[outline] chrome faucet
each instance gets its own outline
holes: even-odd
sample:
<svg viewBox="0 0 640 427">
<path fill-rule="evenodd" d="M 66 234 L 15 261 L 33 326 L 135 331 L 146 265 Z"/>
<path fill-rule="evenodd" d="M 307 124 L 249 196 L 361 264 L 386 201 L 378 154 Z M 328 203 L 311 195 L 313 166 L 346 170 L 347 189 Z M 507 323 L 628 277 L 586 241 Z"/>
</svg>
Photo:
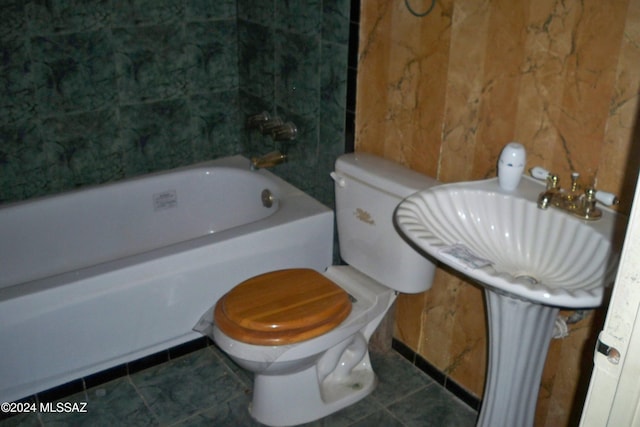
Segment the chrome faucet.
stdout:
<svg viewBox="0 0 640 427">
<path fill-rule="evenodd" d="M 530 172 L 534 178 L 546 180 L 546 189 L 539 194 L 537 201 L 538 208 L 542 209 L 546 209 L 551 206 L 561 209 L 585 220 L 598 220 L 602 215 L 601 211 L 596 205 L 596 201 L 608 205 L 615 205 L 620 202 L 613 194 L 601 191 L 597 191 L 593 188 L 589 187 L 582 191 L 578 183 L 579 174 L 574 171 L 571 175 L 571 187 L 567 190 L 560 188 L 557 175 L 550 173 L 544 169 L 539 167 L 533 167 Z"/>
</svg>

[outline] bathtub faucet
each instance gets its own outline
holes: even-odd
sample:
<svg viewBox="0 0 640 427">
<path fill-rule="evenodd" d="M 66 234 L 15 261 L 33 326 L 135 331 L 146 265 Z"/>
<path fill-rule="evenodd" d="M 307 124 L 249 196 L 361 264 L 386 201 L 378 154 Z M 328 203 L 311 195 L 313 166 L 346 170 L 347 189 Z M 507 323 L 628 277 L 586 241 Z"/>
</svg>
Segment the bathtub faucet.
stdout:
<svg viewBox="0 0 640 427">
<path fill-rule="evenodd" d="M 251 157 L 251 170 L 257 170 L 263 168 L 269 168 L 285 162 L 287 161 L 287 155 L 279 151 L 273 151 L 259 157 Z"/>
</svg>

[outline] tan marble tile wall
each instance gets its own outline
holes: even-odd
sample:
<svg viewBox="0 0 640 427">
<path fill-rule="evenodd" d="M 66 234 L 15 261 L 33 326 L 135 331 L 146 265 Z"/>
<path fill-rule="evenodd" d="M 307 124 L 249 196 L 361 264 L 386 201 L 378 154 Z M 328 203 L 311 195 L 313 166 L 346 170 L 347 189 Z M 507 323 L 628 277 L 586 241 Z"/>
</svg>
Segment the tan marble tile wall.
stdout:
<svg viewBox="0 0 640 427">
<path fill-rule="evenodd" d="M 446 182 L 495 176 L 497 156 L 505 143 L 514 140 L 526 145 L 528 153 L 528 168 L 539 164 L 558 174 L 565 185 L 572 170 L 580 172 L 582 181 L 621 195 L 620 210 L 628 212 L 640 162 L 640 127 L 637 123 L 640 76 L 640 0 L 566 2 L 559 0 L 438 0 L 432 13 L 422 19 L 411 15 L 401 0 L 362 0 L 356 120 L 356 151 L 367 151 L 386 157 Z M 395 336 L 477 396 L 482 396 L 486 359 L 486 333 L 483 292 L 452 272 L 439 268 L 432 290 L 416 296 L 401 296 L 397 308 Z M 572 327 L 571 336 L 553 342 L 543 376 L 536 421 L 537 426 L 573 425 L 579 415 L 590 373 L 595 337 L 602 324 L 603 308 Z M 415 9 L 428 8 L 429 0 L 408 0 Z"/>
</svg>

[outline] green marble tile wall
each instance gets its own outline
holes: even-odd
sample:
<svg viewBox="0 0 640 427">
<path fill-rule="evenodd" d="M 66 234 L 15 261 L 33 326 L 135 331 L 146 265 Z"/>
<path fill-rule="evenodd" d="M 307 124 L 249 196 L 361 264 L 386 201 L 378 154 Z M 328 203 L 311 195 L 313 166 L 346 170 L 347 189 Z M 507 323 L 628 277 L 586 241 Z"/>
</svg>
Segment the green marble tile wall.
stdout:
<svg viewBox="0 0 640 427">
<path fill-rule="evenodd" d="M 3 18 L 0 33 L 0 203 L 20 200 L 179 166 L 236 153 L 252 155 L 266 151 L 273 143 L 244 130 L 245 115 L 265 109 L 294 121 L 300 129 L 300 138 L 290 149 L 292 161 L 275 171 L 325 202 L 332 205 L 331 186 L 327 176 L 335 156 L 343 151 L 348 35 L 349 0 L 260 1 L 256 0 L 50 0 L 18 1 L 0 0 Z"/>
<path fill-rule="evenodd" d="M 265 110 L 297 125 L 299 133 L 294 143 L 277 143 L 254 133 L 249 133 L 244 146 L 245 152 L 254 154 L 279 149 L 287 151 L 290 161 L 276 168 L 276 173 L 330 206 L 333 205 L 333 184 L 328 177 L 336 157 L 344 152 L 344 143 L 349 35 L 349 20 L 351 0 L 305 0 L 289 1 L 237 0 L 238 11 L 240 103 L 241 115 L 247 116 Z"/>
</svg>

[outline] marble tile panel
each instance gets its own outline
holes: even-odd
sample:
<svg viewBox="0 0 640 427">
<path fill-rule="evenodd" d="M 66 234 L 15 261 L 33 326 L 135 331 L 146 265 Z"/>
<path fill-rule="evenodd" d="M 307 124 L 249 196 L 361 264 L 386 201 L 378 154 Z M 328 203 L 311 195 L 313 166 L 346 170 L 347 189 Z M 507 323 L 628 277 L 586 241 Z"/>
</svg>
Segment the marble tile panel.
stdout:
<svg viewBox="0 0 640 427">
<path fill-rule="evenodd" d="M 129 176 L 176 167 L 190 163 L 193 154 L 192 149 L 194 137 L 191 127 L 191 116 L 187 103 L 182 100 L 177 100 L 127 106 L 120 109 L 120 121 L 119 138 L 124 151 L 125 175 Z"/>
<path fill-rule="evenodd" d="M 275 102 L 281 108 L 293 111 L 297 114 L 309 116 L 318 114 L 319 110 L 320 88 L 320 42 L 318 37 L 302 35 L 289 32 L 277 31 L 275 35 Z"/>
<path fill-rule="evenodd" d="M 0 125 L 19 123 L 34 120 L 37 116 L 35 93 L 32 78 L 32 69 L 29 51 L 28 39 L 22 35 L 18 35 L 9 31 L 0 38 L 1 50 L 3 59 L 0 65 Z"/>
<path fill-rule="evenodd" d="M 428 291 L 417 294 L 400 294 L 396 302 L 397 306 L 396 313 L 394 336 L 411 348 L 417 349 L 420 345 L 420 340 L 422 324 L 423 309 L 426 301 Z"/>
<path fill-rule="evenodd" d="M 250 0 L 236 0 L 238 18 L 267 25 L 273 25 L 275 10 L 275 5 L 276 1 Z"/>
<path fill-rule="evenodd" d="M 34 90 L 31 78 L 31 68 L 29 40 L 27 33 L 27 22 L 25 18 L 24 3 L 17 1 L 2 1 L 0 5 L 3 15 L 3 24 L 0 30 L 0 50 L 2 57 L 0 64 L 0 125 L 27 121 L 35 118 L 36 111 L 35 107 Z"/>
<path fill-rule="evenodd" d="M 562 101 L 562 112 L 558 124 L 558 128 L 563 144 L 557 148 L 553 169 L 566 176 L 572 171 L 578 171 L 587 184 L 593 183 L 596 179 L 604 128 L 608 115 L 615 76 L 615 69 L 623 34 L 627 4 L 623 2 L 607 5 L 591 2 L 576 6 L 573 12 L 577 15 L 572 31 L 572 54 L 567 62 L 565 78 L 566 83 Z M 557 159 L 562 159 L 564 164 L 559 164 Z"/>
<path fill-rule="evenodd" d="M 76 112 L 113 107 L 117 101 L 116 78 L 113 56 L 113 47 L 108 33 L 103 31 L 44 37 L 31 38 L 32 72 L 33 83 L 36 89 L 36 97 L 39 114 L 46 117 L 62 113 Z"/>
<path fill-rule="evenodd" d="M 449 364 L 445 370 L 457 384 L 463 384 L 467 390 L 480 398 L 483 394 L 487 361 L 487 330 L 484 297 L 484 291 L 481 287 L 468 283 L 461 283 L 455 304 L 455 321 L 451 331 L 452 337 L 448 351 L 450 355 Z"/>
<path fill-rule="evenodd" d="M 320 114 L 319 119 L 323 125 L 334 127 L 341 137 L 344 135 L 344 129 L 346 106 L 347 78 L 347 46 L 333 43 L 322 43 L 320 63 L 320 95 L 321 99 L 320 106 Z M 319 139 L 322 143 L 323 138 Z"/>
<path fill-rule="evenodd" d="M 41 196 L 51 191 L 48 176 L 50 158 L 42 145 L 40 130 L 31 121 L 23 124 L 0 126 L 0 177 L 0 202 L 16 201 L 32 197 Z"/>
<path fill-rule="evenodd" d="M 229 19 L 235 19 L 237 14 L 236 1 L 234 0 L 217 0 L 213 1 L 209 0 L 186 0 L 185 5 L 185 19 L 189 22 L 206 20 Z"/>
<path fill-rule="evenodd" d="M 3 40 L 21 35 L 23 35 L 27 30 L 27 22 L 25 9 L 26 5 L 25 2 L 18 0 L 2 0 L 0 2 L 3 12 L 3 24 L 0 30 L 0 38 Z"/>
<path fill-rule="evenodd" d="M 351 0 L 322 0 L 322 39 L 329 42 L 339 43 L 345 45 L 349 44 L 350 6 Z"/>
<path fill-rule="evenodd" d="M 114 7 L 110 1 L 100 0 L 53 0 L 51 1 L 35 1 L 25 2 L 25 7 L 31 33 L 35 35 L 49 35 L 57 33 L 67 33 L 93 31 L 110 27 Z"/>
<path fill-rule="evenodd" d="M 185 59 L 187 87 L 190 94 L 203 94 L 238 87 L 238 78 L 237 65 L 238 61 L 237 40 L 237 26 L 235 20 L 190 23 L 185 26 Z"/>
<path fill-rule="evenodd" d="M 638 82 L 637 73 L 640 8 L 637 1 L 622 1 L 610 6 L 591 0 L 579 3 L 550 0 L 513 3 L 505 0 L 451 0 L 437 3 L 443 11 L 418 20 L 405 12 L 401 3 L 363 1 L 360 31 L 356 133 L 356 150 L 371 152 L 418 169 L 433 157 L 439 180 L 447 182 L 495 176 L 497 155 L 506 142 L 514 139 L 524 143 L 529 153 L 529 166 L 540 165 L 560 174 L 565 184 L 572 169 L 579 171 L 586 185 L 597 179 L 599 188 L 619 188 L 631 195 L 640 163 L 640 144 L 638 140 Z M 479 293 L 466 280 L 438 271 L 434 285 L 423 302 L 419 329 L 414 326 L 419 310 L 400 310 L 397 332 L 408 343 L 418 343 L 417 352 L 436 367 L 446 370 L 463 388 L 480 394 L 483 372 L 480 366 L 484 319 Z M 562 422 L 555 414 L 576 412 L 569 395 L 577 400 L 576 378 L 568 368 L 558 375 L 558 359 L 549 361 L 548 388 L 550 394 L 538 404 L 545 425 Z M 573 351 L 569 341 L 562 341 L 559 351 L 569 365 L 580 366 L 580 351 Z M 431 137 L 424 137 L 416 123 L 435 130 Z M 439 59 L 430 64 L 425 57 L 440 51 Z M 441 28 L 446 30 L 431 32 L 422 27 Z M 445 92 L 424 89 L 445 86 Z M 427 95 L 428 104 L 416 102 Z M 620 209 L 628 212 L 629 204 L 622 204 Z M 421 34 L 417 46 L 413 34 Z M 421 63 L 420 73 L 411 69 Z M 587 338 L 575 337 L 582 345 Z"/>
<path fill-rule="evenodd" d="M 456 305 L 457 295 L 468 285 L 447 270 L 438 267 L 434 280 L 434 286 L 425 294 L 425 302 L 420 319 L 421 327 L 417 352 L 441 371 L 445 371 L 451 363 L 452 355 L 450 351 L 454 337 L 453 332 L 458 315 Z"/>
<path fill-rule="evenodd" d="M 598 171 L 598 186 L 604 190 L 611 191 L 621 196 L 620 210 L 624 212 L 630 211 L 637 175 L 636 171 L 640 170 L 640 159 L 639 102 L 640 74 L 635 71 L 640 63 L 640 2 L 631 0 L 627 11 L 625 28 L 616 69 L 616 78 L 613 96 L 611 102 L 601 154 L 601 164 Z"/>
<path fill-rule="evenodd" d="M 123 156 L 122 147 L 118 144 L 116 111 L 112 109 L 108 109 L 71 115 L 53 117 L 43 121 L 41 127 L 42 136 L 44 147 L 50 159 L 49 174 L 52 181 L 52 187 L 59 191 L 78 187 L 84 185 L 93 185 L 124 178 L 124 171 L 122 166 Z"/>
<path fill-rule="evenodd" d="M 447 76 L 446 105 L 443 120 L 442 139 L 438 179 L 444 182 L 471 179 L 475 155 L 475 145 L 479 144 L 477 132 L 480 120 L 481 98 L 483 90 L 484 69 L 486 46 L 486 35 L 489 23 L 489 1 L 457 0 L 453 6 L 453 10 L 450 47 Z M 436 99 L 432 102 L 444 102 Z"/>
<path fill-rule="evenodd" d="M 241 140 L 244 129 L 238 103 L 238 90 L 219 92 L 209 95 L 199 95 L 189 98 L 189 105 L 191 114 L 192 130 L 194 137 L 192 150 L 194 161 L 202 161 L 214 158 L 238 154 L 241 149 Z"/>
<path fill-rule="evenodd" d="M 275 14 L 274 27 L 285 32 L 293 32 L 307 36 L 313 36 L 321 33 L 322 25 L 322 0 L 299 0 L 294 2 L 286 1 L 275 1 Z"/>
<path fill-rule="evenodd" d="M 178 25 L 163 25 L 159 26 L 114 29 L 113 34 L 115 57 L 115 62 L 118 78 L 118 91 L 120 104 L 130 104 L 145 101 L 167 99 L 186 95 L 188 84 L 187 72 L 189 63 L 185 50 L 184 30 Z"/>
<path fill-rule="evenodd" d="M 185 15 L 185 3 L 182 1 L 166 0 L 131 0 L 127 1 L 119 1 L 113 3 L 113 20 L 114 26 L 126 26 L 130 27 L 137 26 L 144 26 L 166 24 L 174 24 L 182 21 Z"/>
<path fill-rule="evenodd" d="M 267 100 L 273 100 L 275 96 L 274 80 L 275 76 L 275 65 L 274 61 L 275 43 L 273 32 L 269 26 L 264 24 L 258 24 L 241 20 L 238 23 L 238 76 L 240 86 L 246 91 L 257 97 Z M 271 105 L 268 110 L 272 110 Z"/>
</svg>

